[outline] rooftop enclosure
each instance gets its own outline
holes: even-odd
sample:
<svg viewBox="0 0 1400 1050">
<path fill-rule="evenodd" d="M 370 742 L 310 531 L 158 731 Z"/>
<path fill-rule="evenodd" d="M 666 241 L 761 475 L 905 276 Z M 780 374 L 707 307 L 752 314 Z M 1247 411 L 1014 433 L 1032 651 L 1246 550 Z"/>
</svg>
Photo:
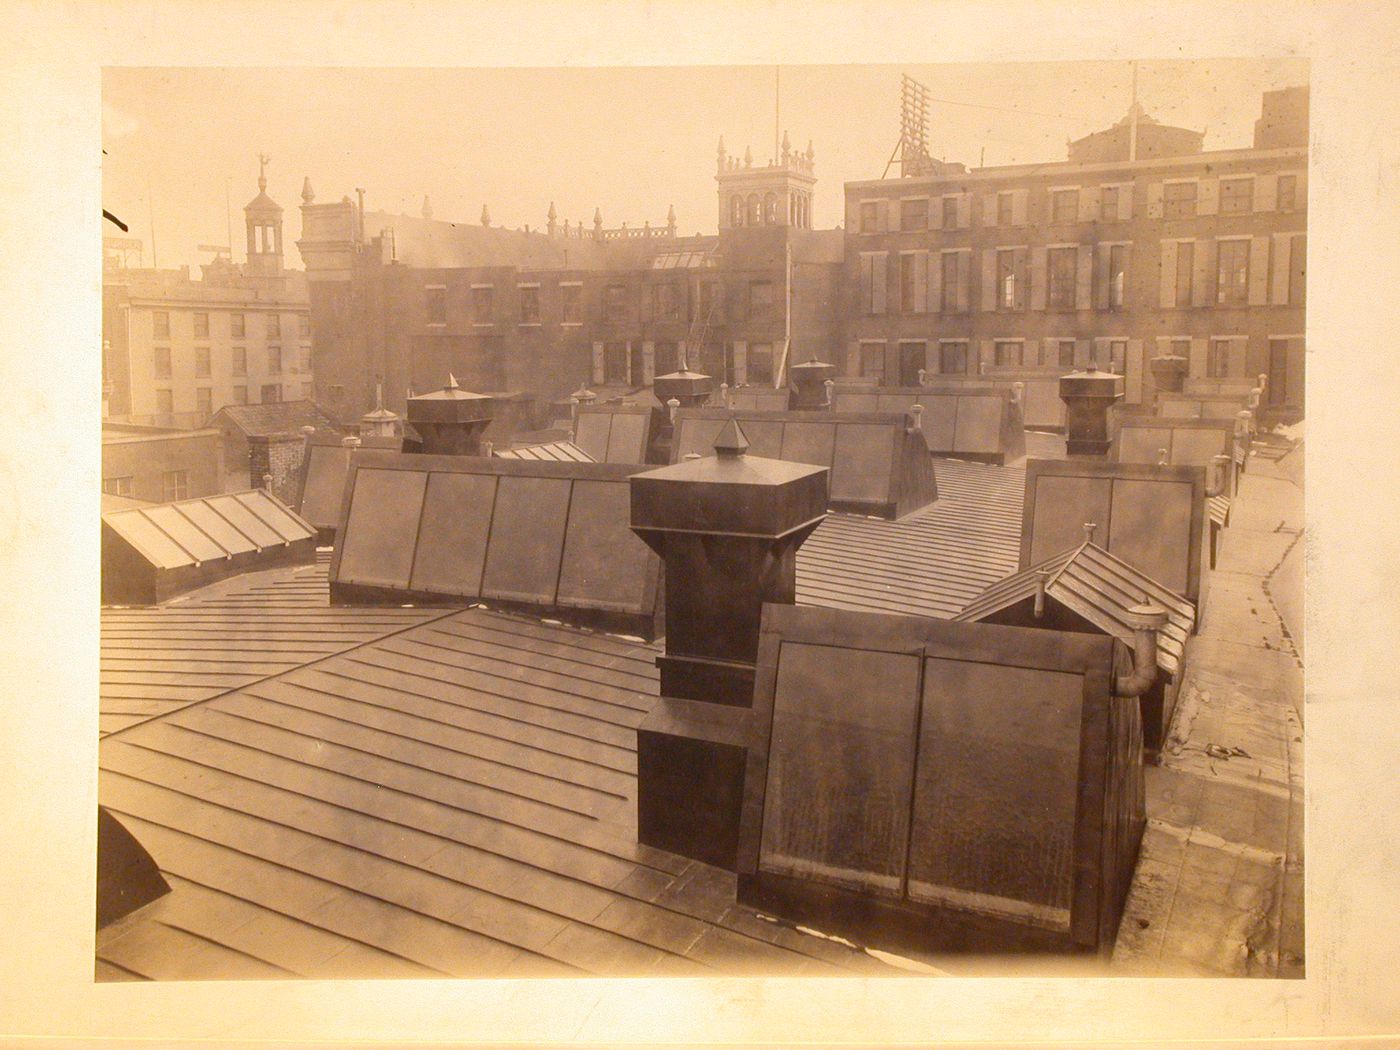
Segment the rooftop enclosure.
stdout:
<svg viewBox="0 0 1400 1050">
<path fill-rule="evenodd" d="M 761 412 L 786 411 L 790 405 L 790 393 L 786 388 L 776 389 L 766 387 L 748 386 L 731 389 L 728 394 L 728 405 L 736 410 Z"/>
<path fill-rule="evenodd" d="M 573 443 L 596 462 L 618 464 L 643 464 L 651 461 L 648 456 L 656 427 L 655 410 L 646 405 L 579 405 Z"/>
<path fill-rule="evenodd" d="M 765 606 L 745 786 L 739 859 L 739 900 L 756 909 L 887 951 L 1110 951 L 1145 824 L 1138 701 L 1112 697 L 1113 641 L 1107 637 L 799 607 Z"/>
<path fill-rule="evenodd" d="M 909 412 L 914 404 L 921 405 L 920 427 L 931 454 L 984 461 L 1001 465 L 1025 456 L 1024 422 L 1016 393 L 1006 388 L 928 390 L 923 388 L 902 388 L 880 387 L 869 389 L 846 389 L 833 392 L 833 409 L 843 412 Z"/>
<path fill-rule="evenodd" d="M 1116 419 L 1116 433 L 1110 455 L 1115 462 L 1153 464 L 1163 461 L 1163 453 L 1167 464 L 1206 467 L 1208 483 L 1221 489 L 1211 499 L 1228 498 L 1238 490 L 1239 474 L 1246 464 L 1249 440 L 1247 432 L 1242 434 L 1236 422 L 1123 415 Z M 1211 472 L 1215 456 L 1226 456 L 1226 475 L 1217 480 Z"/>
<path fill-rule="evenodd" d="M 1189 393 L 1160 395 L 1156 405 L 1157 415 L 1170 418 L 1233 421 L 1246 406 L 1248 394 L 1222 393 L 1215 394 Z"/>
<path fill-rule="evenodd" d="M 1059 432 L 1065 427 L 1065 406 L 1058 393 L 1058 379 L 1064 370 L 1048 371 L 999 371 L 982 376 L 967 376 L 940 374 L 927 374 L 924 382 L 919 387 L 894 389 L 915 389 L 921 392 L 958 392 L 984 390 L 1004 390 L 1018 395 L 1022 424 L 1025 428 Z M 841 411 L 847 395 L 867 394 L 881 389 L 873 384 L 847 378 L 836 381 L 833 397 L 835 407 Z"/>
<path fill-rule="evenodd" d="M 1032 459 L 1027 461 L 1020 562 L 1021 569 L 1032 567 L 1084 541 L 1087 525 L 1094 525 L 1092 538 L 1113 555 L 1199 606 L 1201 597 L 1202 541 L 1206 484 L 1204 467 L 1110 463 L 1089 458 L 1064 461 Z"/>
<path fill-rule="evenodd" d="M 338 544 L 329 574 L 333 604 L 483 603 L 651 638 L 656 634 L 659 562 L 628 529 L 628 477 L 636 469 L 618 465 L 542 462 L 495 458 L 362 452 L 352 459 L 341 514 Z"/>
<path fill-rule="evenodd" d="M 398 451 L 403 443 L 399 438 L 366 436 L 358 438 L 359 444 L 353 448 L 344 444 L 342 439 L 334 435 L 318 433 L 307 436 L 295 508 L 301 516 L 317 529 L 319 539 L 332 540 L 339 524 L 345 485 L 354 448 L 377 449 Z"/>
<path fill-rule="evenodd" d="M 926 441 L 905 414 L 877 413 L 735 412 L 718 408 L 680 409 L 676 416 L 672 452 L 673 462 L 681 462 L 688 454 L 711 455 L 716 438 L 729 418 L 738 420 L 749 443 L 751 456 L 826 467 L 830 470 L 828 503 L 829 509 L 892 518 L 902 517 L 937 499 L 937 485 Z"/>
<path fill-rule="evenodd" d="M 110 512 L 102 515 L 102 600 L 105 604 L 154 605 L 208 583 L 245 572 L 315 560 L 315 529 L 265 490 L 253 490 Z"/>
<path fill-rule="evenodd" d="M 954 620 L 1064 631 L 1108 634 L 1119 643 L 1118 662 L 1130 664 L 1134 635 L 1132 607 L 1148 601 L 1168 611 L 1167 623 L 1157 636 L 1157 664 L 1162 673 L 1139 699 L 1145 748 L 1156 753 L 1162 745 L 1179 690 L 1184 652 L 1195 626 L 1195 608 L 1189 601 L 1092 542 L 1086 542 L 995 583 L 969 604 Z"/>
</svg>

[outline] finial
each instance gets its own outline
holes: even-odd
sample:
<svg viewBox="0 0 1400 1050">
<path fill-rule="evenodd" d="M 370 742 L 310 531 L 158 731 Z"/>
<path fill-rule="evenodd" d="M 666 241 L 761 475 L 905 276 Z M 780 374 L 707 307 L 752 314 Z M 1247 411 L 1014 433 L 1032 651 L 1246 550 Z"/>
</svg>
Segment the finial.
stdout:
<svg viewBox="0 0 1400 1050">
<path fill-rule="evenodd" d="M 915 402 L 910 409 L 910 413 L 912 417 L 912 431 L 922 431 L 922 415 L 924 411 L 924 407 L 921 403 Z"/>
<path fill-rule="evenodd" d="M 305 176 L 301 195 L 304 204 L 309 205 L 314 202 L 314 192 L 310 181 L 309 176 Z"/>
<path fill-rule="evenodd" d="M 265 192 L 267 183 L 265 172 L 266 165 L 270 162 L 270 157 L 260 152 L 258 156 L 260 167 L 258 182 L 259 190 Z"/>
<path fill-rule="evenodd" d="M 459 385 L 454 375 L 449 372 L 448 381 L 444 389 L 451 390 L 459 389 Z"/>
<path fill-rule="evenodd" d="M 806 156 L 809 162 L 813 161 L 815 156 L 813 144 L 810 138 L 809 141 L 806 152 Z"/>
<path fill-rule="evenodd" d="M 744 157 L 744 166 L 747 168 L 752 166 L 752 158 L 751 149 L 747 146 Z"/>
<path fill-rule="evenodd" d="M 673 203 L 668 209 L 667 220 L 668 229 L 669 227 L 673 232 L 677 225 L 677 219 Z"/>
<path fill-rule="evenodd" d="M 551 200 L 547 214 L 547 219 L 552 221 L 557 218 L 557 214 L 554 202 Z"/>
<path fill-rule="evenodd" d="M 726 148 L 724 142 L 723 136 L 721 135 L 718 140 L 717 155 L 721 157 L 726 156 Z"/>
<path fill-rule="evenodd" d="M 423 200 L 421 212 L 424 219 L 429 220 L 433 219 L 433 213 L 429 198 L 426 194 Z"/>
<path fill-rule="evenodd" d="M 596 207 L 593 222 L 595 229 L 601 229 L 603 221 L 602 219 L 600 207 Z"/>
<path fill-rule="evenodd" d="M 781 145 L 781 155 L 785 165 L 789 158 L 791 150 L 788 134 L 785 129 L 783 133 Z"/>
<path fill-rule="evenodd" d="M 381 411 L 384 409 L 383 398 L 382 382 L 376 382 L 376 411 Z"/>
<path fill-rule="evenodd" d="M 735 458 L 743 456 L 749 447 L 749 442 L 735 418 L 731 415 L 724 425 L 716 438 L 713 446 L 716 453 L 720 458 Z"/>
<path fill-rule="evenodd" d="M 1085 542 L 1093 542 L 1098 523 L 1090 522 L 1084 522 L 1083 527 L 1085 538 Z"/>
<path fill-rule="evenodd" d="M 490 227 L 491 221 L 487 205 L 483 204 L 483 206 L 480 218 L 481 225 L 484 227 Z"/>
</svg>

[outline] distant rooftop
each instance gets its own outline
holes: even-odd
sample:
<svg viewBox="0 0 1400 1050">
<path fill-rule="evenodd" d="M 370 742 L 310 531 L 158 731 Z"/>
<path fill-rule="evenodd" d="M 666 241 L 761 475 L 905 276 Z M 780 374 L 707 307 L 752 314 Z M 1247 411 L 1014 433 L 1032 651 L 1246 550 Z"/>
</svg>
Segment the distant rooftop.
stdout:
<svg viewBox="0 0 1400 1050">
<path fill-rule="evenodd" d="M 256 404 L 223 406 L 211 420 L 211 426 L 220 426 L 225 420 L 247 436 L 268 436 L 279 434 L 297 433 L 301 427 L 309 425 L 326 432 L 336 432 L 334 421 L 311 400 L 295 400 Z"/>
</svg>

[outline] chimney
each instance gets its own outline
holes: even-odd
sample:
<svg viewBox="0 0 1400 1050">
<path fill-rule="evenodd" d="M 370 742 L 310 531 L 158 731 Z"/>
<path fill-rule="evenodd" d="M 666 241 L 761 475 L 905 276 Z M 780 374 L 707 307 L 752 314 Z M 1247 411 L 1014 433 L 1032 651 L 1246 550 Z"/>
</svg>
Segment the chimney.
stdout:
<svg viewBox="0 0 1400 1050">
<path fill-rule="evenodd" d="M 1124 396 L 1123 378 L 1115 374 L 1091 370 L 1071 372 L 1059 378 L 1059 395 L 1066 405 L 1067 456 L 1105 457 L 1111 445 L 1109 431 L 1109 413 L 1114 404 Z"/>
<path fill-rule="evenodd" d="M 476 456 L 480 455 L 481 436 L 492 420 L 492 398 L 461 389 L 449 373 L 448 383 L 442 390 L 413 397 L 407 401 L 407 420 L 421 436 L 421 453 Z"/>
<path fill-rule="evenodd" d="M 1156 391 L 1163 393 L 1182 393 L 1184 385 L 1184 381 L 1189 365 L 1187 358 L 1172 354 L 1166 354 L 1153 357 L 1150 361 L 1150 367 L 1153 375 Z"/>
<path fill-rule="evenodd" d="M 732 417 L 715 440 L 715 456 L 693 459 L 631 476 L 631 528 L 661 557 L 664 566 L 665 654 L 658 657 L 662 701 L 638 730 L 638 841 L 733 870 L 735 866 L 747 744 L 763 603 L 795 604 L 797 549 L 826 516 L 827 468 L 747 456 L 748 441 Z"/>
<path fill-rule="evenodd" d="M 655 398 L 663 404 L 674 398 L 685 408 L 700 407 L 706 403 L 714 389 L 713 377 L 689 370 L 683 359 L 677 371 L 663 375 L 654 377 L 652 387 Z"/>
<path fill-rule="evenodd" d="M 397 438 L 401 433 L 400 420 L 397 414 L 385 408 L 383 401 L 382 383 L 376 384 L 376 409 L 361 417 L 359 429 L 362 436 Z"/>
<path fill-rule="evenodd" d="M 789 376 L 792 386 L 789 398 L 789 408 L 793 410 L 808 409 L 822 409 L 828 407 L 827 394 L 825 383 L 834 376 L 837 370 L 835 366 L 818 360 L 814 357 L 806 362 L 789 368 Z"/>
</svg>

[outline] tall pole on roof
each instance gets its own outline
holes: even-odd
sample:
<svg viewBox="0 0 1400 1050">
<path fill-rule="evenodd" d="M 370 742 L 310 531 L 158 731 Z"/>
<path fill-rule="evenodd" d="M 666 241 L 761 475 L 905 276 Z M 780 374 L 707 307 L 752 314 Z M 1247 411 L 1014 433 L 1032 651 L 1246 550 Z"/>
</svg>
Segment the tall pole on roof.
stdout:
<svg viewBox="0 0 1400 1050">
<path fill-rule="evenodd" d="M 231 178 L 226 176 L 226 232 L 229 251 L 229 259 L 231 265 L 233 263 L 232 240 L 231 201 Z"/>
<path fill-rule="evenodd" d="M 779 159 L 780 92 L 780 66 L 775 65 L 775 120 L 773 166 L 778 165 Z"/>
<path fill-rule="evenodd" d="M 151 179 L 149 172 L 147 176 L 148 196 L 148 208 L 151 232 L 152 258 L 152 267 L 158 269 L 155 226 L 153 204 L 153 192 L 151 186 Z"/>
</svg>

